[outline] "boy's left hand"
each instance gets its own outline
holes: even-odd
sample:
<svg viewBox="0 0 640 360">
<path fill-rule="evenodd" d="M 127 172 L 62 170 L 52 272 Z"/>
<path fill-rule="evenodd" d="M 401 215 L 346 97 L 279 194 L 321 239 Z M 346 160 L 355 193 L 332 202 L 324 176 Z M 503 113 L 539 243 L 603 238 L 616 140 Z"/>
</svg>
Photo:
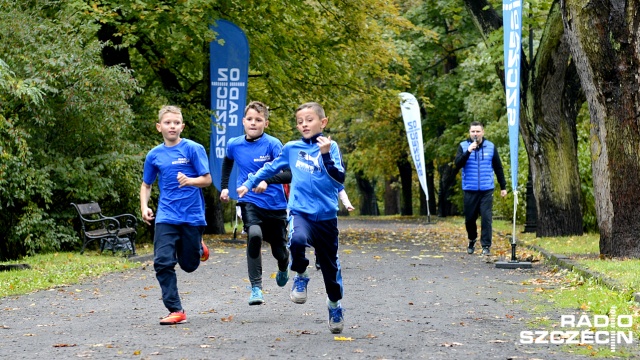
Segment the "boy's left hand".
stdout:
<svg viewBox="0 0 640 360">
<path fill-rule="evenodd" d="M 317 141 L 321 153 L 324 154 L 328 153 L 330 150 L 331 144 L 331 140 L 330 136 L 328 137 L 318 136 Z"/>
</svg>

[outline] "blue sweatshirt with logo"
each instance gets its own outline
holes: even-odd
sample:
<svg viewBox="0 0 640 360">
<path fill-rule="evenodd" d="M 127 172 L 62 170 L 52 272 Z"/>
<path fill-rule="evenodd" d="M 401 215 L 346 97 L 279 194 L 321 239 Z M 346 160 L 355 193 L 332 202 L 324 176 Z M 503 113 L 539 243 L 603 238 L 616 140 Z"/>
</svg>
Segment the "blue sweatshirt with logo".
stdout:
<svg viewBox="0 0 640 360">
<path fill-rule="evenodd" d="M 329 220 L 337 217 L 338 207 L 338 193 L 344 182 L 345 172 L 340 151 L 336 142 L 331 141 L 330 152 L 322 155 L 316 139 L 323 134 L 318 134 L 310 139 L 303 139 L 289 142 L 285 144 L 279 156 L 271 162 L 267 163 L 258 171 L 254 174 L 249 174 L 243 185 L 250 189 L 254 188 L 259 182 L 275 175 L 284 169 L 291 168 L 292 178 L 288 206 L 289 210 L 305 214 L 312 220 Z"/>
</svg>

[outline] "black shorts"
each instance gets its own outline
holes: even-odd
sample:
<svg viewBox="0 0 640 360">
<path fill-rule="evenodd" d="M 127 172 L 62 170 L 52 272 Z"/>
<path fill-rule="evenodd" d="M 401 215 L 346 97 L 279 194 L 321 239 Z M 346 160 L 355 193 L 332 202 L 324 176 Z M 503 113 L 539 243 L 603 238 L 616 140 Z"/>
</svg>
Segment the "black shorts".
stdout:
<svg viewBox="0 0 640 360">
<path fill-rule="evenodd" d="M 253 225 L 259 225 L 264 222 L 271 223 L 280 223 L 281 220 L 286 225 L 287 218 L 287 214 L 286 210 L 270 210 L 259 207 L 251 203 L 238 203 L 241 209 L 241 215 L 245 231 L 248 231 L 249 227 Z"/>
</svg>

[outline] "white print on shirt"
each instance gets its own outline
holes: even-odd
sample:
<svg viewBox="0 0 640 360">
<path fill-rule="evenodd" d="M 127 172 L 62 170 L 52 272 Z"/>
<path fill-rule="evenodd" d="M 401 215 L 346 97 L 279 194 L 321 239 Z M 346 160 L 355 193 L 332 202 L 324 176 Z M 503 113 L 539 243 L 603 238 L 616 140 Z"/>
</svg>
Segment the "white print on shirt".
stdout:
<svg viewBox="0 0 640 360">
<path fill-rule="evenodd" d="M 262 155 L 258 158 L 256 158 L 255 157 L 254 162 L 266 162 L 271 161 L 271 156 L 269 155 Z"/>
<path fill-rule="evenodd" d="M 320 172 L 321 170 L 319 163 L 319 158 L 321 154 L 320 153 L 314 158 L 305 152 L 300 150 L 298 157 L 295 167 L 298 169 L 308 172 L 312 174 L 316 171 Z"/>
<path fill-rule="evenodd" d="M 191 161 L 187 158 L 178 158 L 178 160 L 172 162 L 172 165 L 181 164 L 187 164 Z"/>
</svg>

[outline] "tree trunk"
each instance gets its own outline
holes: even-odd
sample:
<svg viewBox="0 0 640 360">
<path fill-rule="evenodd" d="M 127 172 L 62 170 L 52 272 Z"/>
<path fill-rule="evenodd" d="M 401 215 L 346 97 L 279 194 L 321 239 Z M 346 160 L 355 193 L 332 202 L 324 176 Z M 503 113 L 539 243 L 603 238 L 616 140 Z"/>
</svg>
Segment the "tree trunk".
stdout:
<svg viewBox="0 0 640 360">
<path fill-rule="evenodd" d="M 392 177 L 385 181 L 384 206 L 384 215 L 395 215 L 400 213 L 400 201 L 399 192 L 396 186 L 397 181 L 397 177 Z"/>
<path fill-rule="evenodd" d="M 421 204 L 420 207 L 420 215 L 434 214 L 436 209 L 435 195 L 434 172 L 434 166 L 432 161 L 425 163 L 426 177 L 427 185 L 428 189 L 429 201 L 426 200 L 426 195 L 423 188 L 419 187 L 422 189 L 420 197 Z M 429 210 L 427 213 L 427 205 Z"/>
<path fill-rule="evenodd" d="M 128 69 L 131 69 L 131 64 L 129 50 L 123 47 L 115 47 L 121 45 L 122 45 L 122 36 L 116 36 L 117 30 L 113 24 L 106 23 L 101 25 L 97 33 L 98 39 L 102 42 L 110 41 L 111 45 L 103 47 L 102 52 L 102 58 L 105 66 L 111 66 L 120 65 Z"/>
<path fill-rule="evenodd" d="M 406 158 L 403 160 L 398 161 L 398 166 L 400 175 L 402 190 L 401 215 L 409 216 L 413 215 L 412 202 L 412 192 L 413 178 L 412 180 L 413 171 L 412 166 Z"/>
<path fill-rule="evenodd" d="M 456 167 L 449 165 L 453 162 L 453 158 L 450 163 L 446 163 L 438 167 L 438 171 L 440 175 L 438 199 L 438 217 L 445 217 L 458 214 L 457 210 L 450 199 L 455 191 L 454 186 L 456 182 L 456 177 L 458 170 Z"/>
<path fill-rule="evenodd" d="M 528 93 L 524 106 L 526 114 L 522 116 L 521 131 L 529 155 L 537 212 L 537 222 L 536 235 L 541 237 L 556 236 L 581 235 L 583 231 L 582 212 L 580 206 L 582 197 L 577 159 L 577 143 L 576 120 L 579 109 L 584 100 L 579 83 L 574 61 L 571 61 L 569 46 L 562 24 L 559 3 L 555 2 L 550 10 L 538 52 L 533 63 L 534 70 L 529 72 Z"/>
<path fill-rule="evenodd" d="M 211 234 L 224 234 L 226 233 L 224 224 L 223 205 L 219 198 L 219 193 L 214 186 L 210 186 L 204 189 L 205 208 L 206 206 L 205 217 L 207 222 L 207 226 L 204 233 Z"/>
<path fill-rule="evenodd" d="M 593 2 L 561 0 L 562 16 L 580 79 L 589 107 L 591 119 L 591 134 L 592 168 L 597 220 L 600 231 L 600 254 L 616 257 L 640 257 L 640 244 L 638 237 L 640 226 L 640 213 L 637 208 L 640 203 L 640 195 L 637 182 L 640 177 L 640 126 L 638 120 L 640 116 L 640 97 L 639 92 L 640 54 L 638 36 L 640 28 L 640 0 L 620 1 L 616 0 Z"/>
<path fill-rule="evenodd" d="M 426 216 L 427 214 L 427 208 L 428 204 L 426 200 L 426 195 L 420 186 L 419 191 L 419 215 L 422 216 Z"/>
<path fill-rule="evenodd" d="M 359 171 L 354 174 L 359 191 L 360 197 L 360 215 L 371 215 L 375 216 L 379 215 L 379 211 L 377 203 L 377 199 L 375 193 L 375 184 L 365 178 L 362 172 Z"/>
<path fill-rule="evenodd" d="M 581 190 L 577 158 L 577 140 L 575 124 L 578 111 L 584 99 L 580 90 L 575 66 L 570 56 L 562 25 L 558 0 L 552 4 L 537 53 L 530 67 L 525 56 L 521 56 L 522 102 L 521 109 L 520 130 L 526 147 L 531 168 L 538 213 L 537 236 L 565 236 L 582 234 Z M 502 19 L 485 0 L 464 0 L 466 8 L 471 12 L 478 27 L 486 39 L 489 31 L 502 27 Z M 493 15 L 485 14 L 492 11 Z"/>
</svg>

